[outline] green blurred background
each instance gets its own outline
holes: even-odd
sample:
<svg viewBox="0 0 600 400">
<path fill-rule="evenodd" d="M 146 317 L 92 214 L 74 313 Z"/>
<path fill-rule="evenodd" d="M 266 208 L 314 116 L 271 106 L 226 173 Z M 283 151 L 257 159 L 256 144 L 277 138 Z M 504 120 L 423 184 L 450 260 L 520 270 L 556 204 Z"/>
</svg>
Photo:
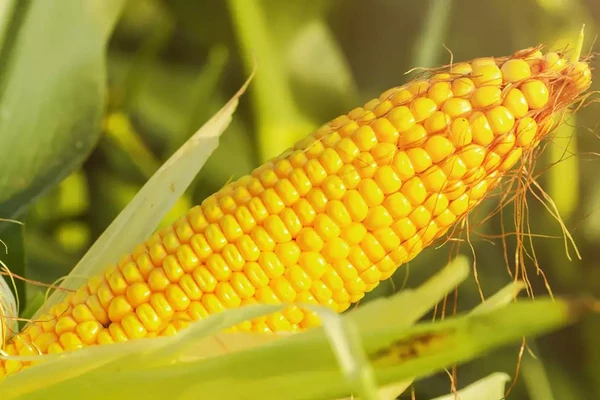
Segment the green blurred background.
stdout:
<svg viewBox="0 0 600 400">
<path fill-rule="evenodd" d="M 592 48 L 600 21 L 600 2 L 593 0 L 440 0 L 416 1 L 388 0 L 267 0 L 245 1 L 137 0 L 129 1 L 109 45 L 109 102 L 101 141 L 82 167 L 36 201 L 26 218 L 25 241 L 29 278 L 49 283 L 64 276 L 158 167 L 239 88 L 250 72 L 254 57 L 258 62 L 258 71 L 219 147 L 185 195 L 163 222 L 168 223 L 230 180 L 247 173 L 265 159 L 274 156 L 320 124 L 363 103 L 387 89 L 411 79 L 403 73 L 412 67 L 448 64 L 451 50 L 455 61 L 484 56 L 502 56 L 541 42 L 556 49 L 575 39 L 582 23 L 586 23 L 585 55 Z M 562 160 L 541 176 L 540 183 L 553 198 L 583 257 L 568 260 L 559 224 L 536 199 L 529 197 L 531 232 L 550 236 L 533 238 L 537 258 L 555 294 L 592 293 L 600 297 L 600 228 L 600 183 L 595 172 L 600 168 L 600 141 L 595 129 L 599 122 L 596 104 L 581 110 L 578 115 L 557 133 L 538 163 L 539 169 Z M 517 384 L 509 398 L 540 400 L 600 399 L 600 319 L 596 318 L 536 341 L 527 341 L 537 360 L 525 351 Z M 485 235 L 500 235 L 500 215 L 481 226 L 471 236 L 477 258 L 477 268 L 483 292 L 487 296 L 510 281 L 501 239 L 485 239 Z M 417 285 L 448 261 L 450 245 L 428 249 L 408 266 L 400 269 L 392 280 L 382 283 L 368 298 L 390 294 L 401 287 Z M 519 344 L 458 368 L 459 388 L 494 371 L 505 371 L 514 377 L 519 349 Z M 415 383 L 416 398 L 429 398 L 449 392 L 449 377 L 443 373 Z M 460 288 L 458 310 L 469 309 L 481 301 L 473 278 Z M 528 272 L 536 294 L 545 295 L 544 283 L 530 261 Z M 507 238 L 510 267 L 514 269 L 514 237 Z M 514 225 L 510 206 L 503 215 L 508 232 Z M 475 220 L 494 208 L 493 200 L 479 208 Z M 463 245 L 461 252 L 471 254 L 468 246 Z"/>
</svg>

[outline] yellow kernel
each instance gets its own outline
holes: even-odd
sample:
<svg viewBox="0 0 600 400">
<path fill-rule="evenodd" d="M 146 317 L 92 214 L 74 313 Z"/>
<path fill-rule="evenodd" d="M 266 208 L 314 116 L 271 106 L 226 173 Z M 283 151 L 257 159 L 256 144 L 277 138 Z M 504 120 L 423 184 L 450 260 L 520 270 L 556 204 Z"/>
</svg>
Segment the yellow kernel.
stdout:
<svg viewBox="0 0 600 400">
<path fill-rule="evenodd" d="M 393 106 L 396 106 L 407 103 L 415 97 L 415 95 L 408 90 L 406 89 L 401 89 L 392 94 L 389 98 L 389 99 L 392 103 Z"/>
<path fill-rule="evenodd" d="M 238 308 L 241 304 L 241 299 L 235 290 L 229 282 L 220 282 L 217 286 L 215 290 L 215 295 L 226 308 Z"/>
<path fill-rule="evenodd" d="M 432 162 L 437 163 L 443 160 L 447 157 L 454 152 L 454 147 L 451 141 L 445 137 L 441 135 L 434 135 L 429 138 L 425 144 L 424 148 L 431 158 Z"/>
<path fill-rule="evenodd" d="M 494 151 L 500 155 L 504 155 L 513 149 L 516 140 L 515 133 L 510 132 L 501 136 L 495 145 Z"/>
<path fill-rule="evenodd" d="M 265 272 L 260 265 L 256 262 L 248 262 L 245 266 L 243 271 L 245 275 L 250 281 L 254 287 L 259 288 L 268 285 L 269 278 Z"/>
<path fill-rule="evenodd" d="M 112 291 L 116 295 L 123 294 L 128 286 L 126 281 L 120 271 L 116 270 L 108 277 L 107 281 Z"/>
<path fill-rule="evenodd" d="M 421 205 L 416 207 L 410 215 L 409 217 L 413 224 L 417 229 L 417 230 L 422 228 L 426 226 L 431 220 L 431 214 L 425 206 Z"/>
<path fill-rule="evenodd" d="M 419 95 L 425 93 L 427 90 L 429 86 L 429 82 L 426 80 L 422 80 L 418 81 L 414 81 L 408 85 L 408 89 L 411 93 L 415 95 Z"/>
<path fill-rule="evenodd" d="M 276 304 L 281 303 L 281 301 L 270 286 L 268 286 L 257 289 L 256 295 L 255 297 L 260 304 Z"/>
<path fill-rule="evenodd" d="M 444 131 L 448 128 L 451 123 L 451 119 L 448 115 L 441 111 L 437 111 L 424 121 L 424 126 L 429 134 L 435 133 L 437 132 Z"/>
<path fill-rule="evenodd" d="M 277 244 L 275 248 L 275 253 L 286 268 L 294 265 L 297 263 L 301 250 L 298 244 L 294 240 L 289 242 Z"/>
<path fill-rule="evenodd" d="M 272 279 L 277 277 L 283 275 L 285 268 L 284 266 L 275 253 L 269 252 L 263 252 L 259 258 L 258 263 L 269 278 Z"/>
<path fill-rule="evenodd" d="M 431 214 L 431 215 L 435 217 L 439 215 L 443 212 L 448 208 L 449 202 L 447 198 L 444 194 L 432 194 L 425 202 L 423 205 Z"/>
<path fill-rule="evenodd" d="M 451 98 L 446 101 L 441 110 L 451 118 L 455 118 L 464 116 L 469 114 L 472 110 L 471 102 L 469 100 L 460 98 Z"/>
<path fill-rule="evenodd" d="M 48 352 L 48 349 L 50 345 L 58 341 L 58 336 L 53 332 L 43 332 L 33 340 L 33 343 L 38 350 L 43 354 Z"/>
<path fill-rule="evenodd" d="M 67 332 L 60 335 L 59 341 L 63 348 L 67 351 L 79 349 L 83 347 L 83 344 L 77 335 L 73 332 Z"/>
<path fill-rule="evenodd" d="M 374 176 L 374 180 L 377 185 L 385 195 L 396 192 L 400 189 L 402 183 L 399 177 L 391 166 L 382 166 L 376 171 Z"/>
<path fill-rule="evenodd" d="M 316 186 L 320 185 L 327 176 L 327 172 L 321 163 L 316 159 L 312 159 L 307 162 L 303 168 L 312 185 Z"/>
<path fill-rule="evenodd" d="M 55 331 L 57 335 L 60 335 L 66 332 L 70 332 L 74 331 L 77 325 L 77 323 L 72 317 L 68 316 L 64 316 L 64 317 L 58 319 L 55 326 Z"/>
<path fill-rule="evenodd" d="M 413 148 L 406 151 L 406 152 L 416 172 L 420 173 L 424 171 L 432 165 L 432 158 L 426 150 L 422 148 Z"/>
<path fill-rule="evenodd" d="M 343 182 L 347 189 L 355 189 L 360 181 L 361 177 L 354 165 L 350 164 L 345 164 L 337 174 L 342 178 Z"/>
<path fill-rule="evenodd" d="M 358 190 L 351 190 L 346 193 L 342 201 L 353 221 L 362 221 L 366 217 L 369 207 L 369 206 L 361 194 Z M 363 190 L 369 190 L 368 186 L 367 188 L 363 188 Z"/>
<path fill-rule="evenodd" d="M 397 142 L 400 135 L 398 131 L 387 118 L 379 118 L 371 123 L 371 126 L 373 129 L 379 142 L 391 143 L 395 145 Z M 391 102 L 390 105 L 391 108 Z"/>
<path fill-rule="evenodd" d="M 387 208 L 382 205 L 378 205 L 370 209 L 367 216 L 363 222 L 366 228 L 371 231 L 380 228 L 389 226 L 393 222 L 393 218 Z"/>
<path fill-rule="evenodd" d="M 455 79 L 452 83 L 452 90 L 454 97 L 466 97 L 470 95 L 475 89 L 475 85 L 472 80 L 466 77 L 460 77 L 462 78 Z"/>
<path fill-rule="evenodd" d="M 373 158 L 379 166 L 383 165 L 387 165 L 392 163 L 394 155 L 398 149 L 396 144 L 388 143 L 378 143 L 371 151 Z"/>
<path fill-rule="evenodd" d="M 544 64 L 544 70 L 549 71 L 556 71 L 556 72 L 560 71 L 564 68 L 566 64 L 566 60 L 556 53 L 554 52 L 548 52 L 543 56 Z"/>
<path fill-rule="evenodd" d="M 84 304 L 79 304 L 75 306 L 74 307 L 72 311 L 72 315 L 76 322 L 78 323 L 82 323 L 82 322 L 95 320 L 95 318 L 92 312 L 88 306 Z"/>
<path fill-rule="evenodd" d="M 389 227 L 384 227 L 373 231 L 373 235 L 376 239 L 382 246 L 385 249 L 386 253 L 400 246 L 400 239 L 395 233 L 392 228 L 388 226 Z"/>
<path fill-rule="evenodd" d="M 405 196 L 412 205 L 418 205 L 422 204 L 425 199 L 427 195 L 427 191 L 423 182 L 419 177 L 414 177 L 403 184 L 401 189 L 401 193 Z"/>
<path fill-rule="evenodd" d="M 352 139 L 360 151 L 370 151 L 378 142 L 377 137 L 373 129 L 369 126 L 363 125 L 352 135 Z"/>
<path fill-rule="evenodd" d="M 492 57 L 483 57 L 475 59 L 470 63 L 473 69 L 483 66 L 488 65 L 496 65 L 495 59 Z"/>
<path fill-rule="evenodd" d="M 144 325 L 147 331 L 153 332 L 158 330 L 162 322 L 159 316 L 152 306 L 148 303 L 144 303 L 137 308 L 135 312 L 139 319 Z"/>
<path fill-rule="evenodd" d="M 176 255 L 179 262 L 185 272 L 191 272 L 200 262 L 197 256 L 192 249 L 188 244 L 184 244 L 178 248 Z M 139 271 L 143 273 L 141 267 Z"/>
<path fill-rule="evenodd" d="M 480 113 L 474 115 L 471 124 L 471 130 L 473 138 L 473 142 L 483 146 L 487 146 L 493 141 L 494 137 L 494 133 L 486 115 Z"/>
<path fill-rule="evenodd" d="M 277 243 L 281 243 L 291 241 L 292 237 L 286 226 L 278 215 L 271 215 L 267 217 L 263 223 L 264 228 L 270 236 Z"/>
<path fill-rule="evenodd" d="M 167 300 L 167 299 L 163 293 L 154 293 L 150 299 L 150 304 L 162 320 L 163 319 L 169 319 L 174 315 L 174 311 L 171 305 Z"/>
<path fill-rule="evenodd" d="M 435 166 L 434 167 L 425 172 L 422 177 L 423 182 L 427 191 L 432 192 L 439 192 L 444 189 L 448 182 L 447 178 L 443 171 L 439 167 Z"/>
<path fill-rule="evenodd" d="M 310 227 L 306 227 L 301 230 L 298 234 L 296 240 L 302 251 L 320 251 L 324 243 L 320 236 L 314 229 Z"/>
<path fill-rule="evenodd" d="M 463 75 L 467 75 L 471 73 L 472 69 L 471 65 L 467 63 L 459 63 L 452 65 L 451 70 L 453 74 Z"/>
<path fill-rule="evenodd" d="M 300 195 L 302 196 L 309 192 L 312 187 L 312 183 L 302 168 L 295 168 L 290 174 L 288 178 Z M 348 138 L 344 140 L 349 140 Z M 248 230 L 243 230 L 246 232 Z M 239 217 L 238 220 L 239 223 Z"/>
<path fill-rule="evenodd" d="M 384 200 L 383 204 L 389 212 L 394 219 L 402 218 L 408 215 L 412 209 L 412 206 L 410 202 L 404 194 L 397 192 L 399 193 L 394 193 L 389 196 Z"/>
<path fill-rule="evenodd" d="M 250 234 L 251 238 L 259 249 L 262 251 L 272 251 L 274 248 L 276 243 L 273 239 L 262 226 L 256 226 Z"/>
<path fill-rule="evenodd" d="M 415 175 L 415 170 L 408 155 L 405 151 L 400 151 L 395 154 L 392 164 L 393 167 L 396 172 L 401 180 L 404 181 L 409 179 Z"/>
<path fill-rule="evenodd" d="M 456 220 L 456 216 L 449 210 L 451 209 L 446 209 L 436 218 L 435 219 L 436 224 L 440 227 L 447 227 L 453 224 Z"/>
<path fill-rule="evenodd" d="M 477 168 L 482 165 L 486 152 L 485 148 L 476 144 L 472 144 L 467 146 L 460 151 L 461 158 L 468 169 Z"/>
<path fill-rule="evenodd" d="M 495 135 L 500 135 L 509 132 L 513 128 L 515 123 L 515 119 L 511 112 L 507 108 L 503 106 L 497 106 L 488 112 L 486 116 L 490 126 Z"/>
<path fill-rule="evenodd" d="M 450 129 L 450 133 L 449 137 L 452 142 L 455 146 L 461 147 L 469 144 L 472 140 L 472 134 L 471 127 L 469 121 L 465 118 L 456 118 L 452 123 Z"/>
<path fill-rule="evenodd" d="M 451 89 L 451 84 L 448 82 L 439 81 L 432 84 L 429 89 L 427 95 L 434 105 L 440 105 L 453 96 L 453 93 Z M 437 107 L 434 107 L 431 111 L 426 114 L 421 114 L 418 118 L 415 112 L 416 121 L 422 121 L 436 111 Z M 418 98 L 413 104 L 413 109 L 415 108 L 415 104 L 420 100 L 426 100 L 427 98 Z"/>
<path fill-rule="evenodd" d="M 165 258 L 163 264 L 163 268 L 168 279 L 172 282 L 177 282 L 185 272 L 184 271 L 179 264 L 175 256 L 170 255 Z"/>
<path fill-rule="evenodd" d="M 362 247 L 358 246 L 354 246 L 350 248 L 350 253 L 348 259 L 351 263 L 356 269 L 356 270 L 360 272 L 365 270 L 373 264 Z M 364 239 L 362 240 L 366 240 L 366 234 Z"/>
<path fill-rule="evenodd" d="M 449 206 L 449 210 L 454 214 L 458 216 L 462 215 L 463 214 L 468 210 L 469 204 L 469 197 L 467 194 L 463 194 L 454 200 L 450 202 Z"/>
<path fill-rule="evenodd" d="M 323 167 L 328 174 L 333 174 L 337 173 L 342 166 L 343 162 L 338 153 L 332 148 L 326 148 L 319 157 L 319 161 L 320 161 Z"/>
<path fill-rule="evenodd" d="M 208 311 L 201 302 L 195 301 L 190 304 L 190 307 L 188 311 L 188 312 L 193 320 L 197 320 L 204 319 L 208 318 L 210 315 Z"/>
<path fill-rule="evenodd" d="M 286 204 L 273 188 L 267 188 L 264 192 L 260 194 L 260 198 L 265 209 L 268 214 L 276 214 L 280 212 L 285 208 Z"/>
<path fill-rule="evenodd" d="M 316 216 L 313 227 L 323 240 L 327 241 L 334 238 L 339 236 L 340 232 L 340 228 L 328 215 L 324 214 L 320 214 Z"/>
<path fill-rule="evenodd" d="M 282 302 L 286 302 L 290 303 L 295 301 L 297 294 L 293 287 L 286 277 L 282 276 L 275 279 L 270 282 L 270 286 L 275 294 Z"/>
<path fill-rule="evenodd" d="M 420 97 L 415 100 L 412 105 L 410 110 L 411 110 L 414 117 L 415 122 L 419 122 L 423 121 L 428 118 L 437 111 L 438 107 L 435 101 L 429 98 L 425 97 Z M 440 84 L 443 85 L 447 85 L 447 83 L 438 83 L 433 86 Z"/>
<path fill-rule="evenodd" d="M 316 215 L 316 211 L 315 210 L 307 199 L 301 197 L 293 206 L 293 210 L 296 214 L 301 222 L 305 226 L 310 225 L 313 221 Z"/>
<path fill-rule="evenodd" d="M 297 292 L 301 292 L 309 290 L 311 286 L 312 282 L 310 277 L 307 272 L 298 265 L 286 269 L 284 276 L 285 276 L 292 286 Z"/>
<path fill-rule="evenodd" d="M 139 319 L 135 313 L 131 313 L 126 316 L 122 319 L 121 325 L 127 336 L 131 339 L 136 339 L 145 337 L 147 333 L 146 329 Z"/>
<path fill-rule="evenodd" d="M 217 280 L 222 281 L 228 280 L 231 275 L 232 271 L 223 258 L 220 254 L 212 254 L 206 262 L 206 266 L 210 272 Z"/>
<path fill-rule="evenodd" d="M 533 118 L 529 117 L 525 117 L 519 121 L 516 131 L 516 145 L 518 146 L 527 147 L 531 145 L 536 136 L 537 132 L 537 123 Z"/>
<path fill-rule="evenodd" d="M 415 117 L 409 108 L 405 106 L 397 106 L 388 113 L 387 118 L 396 129 L 398 132 L 402 132 L 406 131 L 412 127 L 416 121 Z"/>
<path fill-rule="evenodd" d="M 176 311 L 182 311 L 186 310 L 190 303 L 190 300 L 180 286 L 176 284 L 172 284 L 165 290 L 165 296 L 167 300 Z"/>
<path fill-rule="evenodd" d="M 367 284 L 375 285 L 376 284 L 380 282 L 382 274 L 380 270 L 378 269 L 376 265 L 374 265 L 369 268 L 360 274 L 360 278 Z"/>
<path fill-rule="evenodd" d="M 510 59 L 502 65 L 501 69 L 503 76 L 504 82 L 511 83 L 523 80 L 528 78 L 531 74 L 531 69 L 529 65 L 525 60 L 521 59 Z"/>
<path fill-rule="evenodd" d="M 350 245 L 355 245 L 359 243 L 363 239 L 367 232 L 365 225 L 362 223 L 354 222 L 341 230 L 340 237 Z"/>
<path fill-rule="evenodd" d="M 502 78 L 503 78 L 501 70 L 494 64 L 488 64 L 486 65 L 473 65 L 473 70 L 471 74 L 471 78 L 475 84 L 475 85 L 479 87 L 484 86 L 498 86 L 502 84 Z"/>
<path fill-rule="evenodd" d="M 219 251 L 228 243 L 227 239 L 224 235 L 220 227 L 217 223 L 212 223 L 205 229 L 204 234 L 206 239 L 213 251 Z"/>
<path fill-rule="evenodd" d="M 329 200 L 338 200 L 342 198 L 345 193 L 346 189 L 343 180 L 339 176 L 335 175 L 329 175 L 324 181 L 321 187 L 324 193 Z"/>
<path fill-rule="evenodd" d="M 537 110 L 541 109 L 548 103 L 549 99 L 549 92 L 547 86 L 540 80 L 533 79 L 526 82 L 522 85 L 520 89 L 525 97 L 530 109 Z"/>
<path fill-rule="evenodd" d="M 208 310 L 210 314 L 215 314 L 226 310 L 225 306 L 220 301 L 215 294 L 210 293 L 203 296 L 201 300 L 202 305 Z"/>
<path fill-rule="evenodd" d="M 399 139 L 398 144 L 399 147 L 417 146 L 421 144 L 426 140 L 427 136 L 427 132 L 421 124 L 417 124 L 410 129 L 409 131 L 403 132 Z"/>
<path fill-rule="evenodd" d="M 327 263 L 323 256 L 319 253 L 315 252 L 303 252 L 300 257 L 299 262 L 300 267 L 306 272 L 311 279 L 319 279 L 325 272 L 327 267 Z"/>
<path fill-rule="evenodd" d="M 465 175 L 467 171 L 467 167 L 464 161 L 457 155 L 453 155 L 446 159 L 440 166 L 441 169 L 449 180 L 453 180 L 460 179 Z"/>
<path fill-rule="evenodd" d="M 491 106 L 500 103 L 502 96 L 502 91 L 499 87 L 493 86 L 484 86 L 477 89 L 473 94 L 471 98 L 472 107 L 475 109 L 483 109 Z"/>
<path fill-rule="evenodd" d="M 306 198 L 318 214 L 324 211 L 328 199 L 320 188 L 313 188 L 306 196 Z"/>
<path fill-rule="evenodd" d="M 63 352 L 64 350 L 60 344 L 58 343 L 53 343 L 49 345 L 48 350 L 48 354 L 57 354 Z M 9 372 L 8 365 L 10 360 L 8 360 L 5 365 L 7 368 L 7 372 Z M 20 361 L 17 362 L 20 364 Z"/>
<path fill-rule="evenodd" d="M 212 292 L 216 286 L 217 280 L 207 268 L 203 266 L 195 268 L 192 274 L 193 278 L 203 292 Z"/>
<path fill-rule="evenodd" d="M 500 167 L 502 170 L 506 171 L 513 167 L 518 161 L 522 155 L 523 149 L 519 147 L 510 152 L 504 159 Z"/>
<path fill-rule="evenodd" d="M 346 163 L 352 162 L 360 153 L 359 149 L 352 139 L 348 138 L 344 138 L 335 144 L 335 148 L 343 162 Z M 295 177 L 293 181 L 290 175 L 290 179 L 295 186 L 297 185 L 293 182 L 299 178 Z"/>
<path fill-rule="evenodd" d="M 525 116 L 529 110 L 529 106 L 526 99 L 524 95 L 520 90 L 516 88 L 512 88 L 507 94 L 504 99 L 502 105 L 506 107 L 515 118 L 520 118 Z"/>
<path fill-rule="evenodd" d="M 127 314 L 133 310 L 132 305 L 128 302 L 126 297 L 122 295 L 119 295 L 112 300 L 108 309 L 108 316 L 112 322 L 120 322 L 123 317 Z"/>
<path fill-rule="evenodd" d="M 277 332 L 291 331 L 293 329 L 291 325 L 287 319 L 280 313 L 274 313 L 267 316 L 266 323 L 272 331 Z"/>
<path fill-rule="evenodd" d="M 109 323 L 108 315 L 104 307 L 101 303 L 97 296 L 91 296 L 86 300 L 86 304 L 97 320 L 103 324 Z"/>
<path fill-rule="evenodd" d="M 363 179 L 359 184 L 358 188 L 358 192 L 363 199 L 369 207 L 373 207 L 382 203 L 384 199 L 384 194 L 381 189 L 373 179 Z M 348 204 L 345 205 L 348 207 Z"/>
<path fill-rule="evenodd" d="M 211 248 L 203 234 L 196 234 L 191 238 L 190 244 L 192 248 L 198 257 L 200 261 L 205 261 L 213 252 Z"/>
<path fill-rule="evenodd" d="M 331 200 L 326 206 L 326 213 L 336 224 L 342 228 L 348 225 L 352 222 L 352 218 L 350 214 L 344 205 L 343 201 L 337 200 Z"/>
<path fill-rule="evenodd" d="M 260 250 L 256 244 L 249 235 L 244 235 L 236 241 L 236 245 L 239 252 L 244 261 L 254 261 L 258 259 L 260 252 Z"/>
</svg>

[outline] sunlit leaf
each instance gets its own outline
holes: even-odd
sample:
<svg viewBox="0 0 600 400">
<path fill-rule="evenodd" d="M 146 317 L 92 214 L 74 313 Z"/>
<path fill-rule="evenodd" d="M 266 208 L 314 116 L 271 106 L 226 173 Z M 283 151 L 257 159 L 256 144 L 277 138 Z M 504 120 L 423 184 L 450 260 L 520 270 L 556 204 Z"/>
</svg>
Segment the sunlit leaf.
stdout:
<svg viewBox="0 0 600 400">
<path fill-rule="evenodd" d="M 438 397 L 430 400 L 456 400 L 457 398 L 461 400 L 503 400 L 505 393 L 505 387 L 510 378 L 506 373 L 494 373 L 486 377 L 467 386 L 456 393 L 452 393 L 445 396 Z"/>
</svg>

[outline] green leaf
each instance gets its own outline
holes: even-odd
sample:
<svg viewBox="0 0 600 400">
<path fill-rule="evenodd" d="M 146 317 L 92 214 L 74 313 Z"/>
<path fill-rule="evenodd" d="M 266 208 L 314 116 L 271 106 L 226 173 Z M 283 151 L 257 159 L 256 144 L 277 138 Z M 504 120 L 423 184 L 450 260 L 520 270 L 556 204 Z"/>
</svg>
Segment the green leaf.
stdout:
<svg viewBox="0 0 600 400">
<path fill-rule="evenodd" d="M 26 276 L 26 266 L 24 242 L 24 224 L 0 220 L 0 260 L 5 268 L 9 270 L 11 274 L 15 274 L 21 278 L 7 276 L 6 279 L 17 301 L 17 311 L 22 310 L 26 305 L 26 290 L 25 283 L 22 278 Z"/>
<path fill-rule="evenodd" d="M 445 396 L 438 397 L 430 400 L 456 400 L 457 398 L 461 400 L 502 400 L 505 395 L 505 387 L 510 378 L 506 373 L 494 373 L 484 378 L 471 384 L 456 393 L 452 393 Z"/>
<path fill-rule="evenodd" d="M 164 216 L 175 204 L 187 188 L 219 143 L 219 137 L 227 127 L 237 106 L 239 98 L 247 88 L 251 77 L 241 89 L 166 162 L 159 169 L 108 227 L 61 284 L 63 288 L 76 289 L 91 276 L 100 272 L 110 264 L 116 262 L 121 256 L 130 252 L 153 233 Z M 65 298 L 66 291 L 55 291 L 36 315 Z"/>
<path fill-rule="evenodd" d="M 87 0 L 72 2 L 22 1 L 17 6 L 10 31 L 14 36 L 10 37 L 2 52 L 0 75 L 0 148 L 3 152 L 0 179 L 0 215 L 6 217 L 18 214 L 41 193 L 59 181 L 80 165 L 95 145 L 98 137 L 105 100 L 105 46 L 122 7 L 124 0 Z"/>
</svg>

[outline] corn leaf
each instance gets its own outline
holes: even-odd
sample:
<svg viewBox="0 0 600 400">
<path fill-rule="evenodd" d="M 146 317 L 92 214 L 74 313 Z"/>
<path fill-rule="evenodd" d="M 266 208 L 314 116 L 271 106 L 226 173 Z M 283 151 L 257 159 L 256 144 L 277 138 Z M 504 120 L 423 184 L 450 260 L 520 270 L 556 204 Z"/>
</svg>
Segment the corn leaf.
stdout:
<svg viewBox="0 0 600 400">
<path fill-rule="evenodd" d="M 251 79 L 250 77 L 238 92 L 163 165 L 142 188 L 92 246 L 60 286 L 64 288 L 75 289 L 92 276 L 123 255 L 131 251 L 154 231 L 163 217 L 173 206 L 187 188 L 219 143 L 219 136 L 227 127 L 237 106 L 240 97 L 246 89 Z M 65 297 L 65 291 L 55 291 L 37 314 L 61 300 Z"/>
<path fill-rule="evenodd" d="M 510 378 L 506 373 L 493 373 L 486 377 L 469 385 L 456 393 L 449 394 L 445 396 L 438 397 L 430 400 L 456 400 L 457 398 L 461 400 L 500 400 L 504 399 L 505 393 L 505 387 Z"/>
<path fill-rule="evenodd" d="M 123 5 L 124 0 L 87 0 L 73 2 L 19 1 L 14 9 L 0 58 L 0 109 L 2 116 L 0 127 L 0 147 L 5 155 L 0 164 L 0 216 L 11 217 L 21 212 L 39 195 L 65 177 L 82 163 L 96 143 L 100 132 L 101 119 L 105 102 L 105 47 Z"/>
</svg>

